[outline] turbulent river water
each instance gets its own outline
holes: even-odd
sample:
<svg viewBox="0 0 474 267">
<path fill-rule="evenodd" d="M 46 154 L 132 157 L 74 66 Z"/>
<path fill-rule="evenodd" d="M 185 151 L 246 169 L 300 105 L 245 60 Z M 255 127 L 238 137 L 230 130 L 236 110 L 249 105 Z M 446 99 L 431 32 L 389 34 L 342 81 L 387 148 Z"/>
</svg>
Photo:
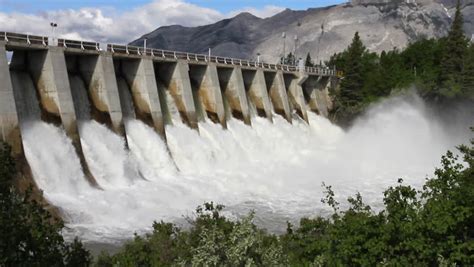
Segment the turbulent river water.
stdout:
<svg viewBox="0 0 474 267">
<path fill-rule="evenodd" d="M 364 115 L 358 119 L 352 128 L 346 131 L 332 124 L 325 118 L 310 113 L 309 124 L 296 120 L 291 124 L 275 114 L 274 124 L 263 118 L 253 117 L 251 128 L 238 120 L 229 120 L 227 130 L 216 124 L 205 122 L 199 124 L 199 133 L 178 122 L 166 127 L 167 144 L 149 127 L 137 120 L 126 120 L 127 142 L 99 123 L 88 120 L 80 122 L 79 127 L 85 158 L 101 189 L 92 188 L 87 182 L 74 148 L 62 129 L 39 121 L 23 122 L 22 130 L 25 153 L 33 172 L 34 178 L 48 200 L 63 211 L 67 224 L 66 237 L 78 236 L 86 242 L 115 243 L 150 230 L 153 220 L 183 222 L 183 216 L 192 216 L 195 207 L 209 200 L 227 205 L 226 216 L 237 217 L 255 209 L 257 224 L 277 233 L 286 227 L 286 220 L 296 222 L 300 217 L 327 214 L 328 209 L 319 201 L 323 195 L 322 182 L 332 185 L 340 201 L 360 191 L 366 202 L 376 208 L 381 208 L 383 190 L 401 178 L 419 188 L 439 164 L 440 156 L 456 145 L 468 142 L 470 135 L 467 122 L 452 123 L 448 126 L 434 117 L 418 97 L 402 98 L 391 98 L 375 105 Z"/>
</svg>

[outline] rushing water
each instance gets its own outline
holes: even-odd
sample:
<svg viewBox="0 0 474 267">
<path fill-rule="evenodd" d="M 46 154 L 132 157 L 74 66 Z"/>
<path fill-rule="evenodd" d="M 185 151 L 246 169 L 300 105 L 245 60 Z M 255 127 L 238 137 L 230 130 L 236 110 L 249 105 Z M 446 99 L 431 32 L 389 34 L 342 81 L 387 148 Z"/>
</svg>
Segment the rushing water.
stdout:
<svg viewBox="0 0 474 267">
<path fill-rule="evenodd" d="M 82 121 L 79 126 L 86 159 L 94 176 L 103 190 L 93 188 L 86 183 L 80 168 L 79 160 L 69 140 L 61 130 L 42 122 L 25 122 L 22 128 L 26 156 L 33 170 L 35 179 L 49 201 L 63 210 L 67 221 L 68 235 L 78 235 L 86 241 L 115 242 L 150 229 L 154 220 L 182 221 L 182 216 L 191 215 L 196 206 L 206 201 L 214 201 L 227 205 L 227 216 L 237 216 L 256 209 L 258 223 L 274 231 L 284 229 L 286 220 L 294 221 L 303 216 L 323 214 L 328 210 L 320 202 L 322 195 L 322 181 L 333 186 L 339 200 L 360 191 L 369 204 L 380 208 L 383 190 L 401 178 L 419 188 L 438 164 L 442 153 L 460 143 L 466 143 L 470 134 L 466 123 L 451 127 L 449 133 L 441 122 L 431 116 L 419 99 L 395 98 L 376 105 L 348 131 L 344 131 L 323 118 L 311 113 L 309 126 L 299 120 L 291 124 L 277 115 L 272 123 L 263 118 L 253 117 L 252 128 L 237 120 L 230 120 L 226 131 L 219 125 L 209 122 L 199 123 L 199 133 L 178 122 L 175 115 L 174 124 L 166 127 L 168 147 L 154 131 L 143 123 L 134 119 L 126 121 L 127 143 L 104 126 L 92 121 Z"/>
</svg>

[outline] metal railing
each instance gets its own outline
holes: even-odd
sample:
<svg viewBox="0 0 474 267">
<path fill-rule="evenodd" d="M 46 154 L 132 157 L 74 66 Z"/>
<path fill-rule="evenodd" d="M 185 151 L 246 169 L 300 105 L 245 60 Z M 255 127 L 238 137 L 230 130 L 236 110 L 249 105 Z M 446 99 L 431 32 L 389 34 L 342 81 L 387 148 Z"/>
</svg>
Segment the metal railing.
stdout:
<svg viewBox="0 0 474 267">
<path fill-rule="evenodd" d="M 280 64 L 272 64 L 241 59 L 213 56 L 207 56 L 209 55 L 166 50 L 140 47 L 127 45 L 107 44 L 106 50 L 113 53 L 142 56 L 151 56 L 157 58 L 176 60 L 180 59 L 191 62 L 214 63 L 235 66 L 258 68 L 270 70 L 279 70 L 289 72 L 296 72 L 301 71 L 310 74 L 314 74 L 322 76 L 342 76 L 342 74 L 333 69 L 322 67 L 305 67 L 301 69 L 295 66 Z M 9 42 L 19 42 L 29 45 L 33 44 L 47 46 L 49 46 L 48 37 L 7 32 L 0 32 L 0 39 Z M 100 43 L 94 42 L 72 40 L 62 39 L 58 39 L 57 46 L 61 47 L 92 51 L 101 51 Z"/>
<path fill-rule="evenodd" d="M 296 72 L 301 70 L 297 66 L 293 66 L 280 64 L 272 64 L 241 59 L 213 56 L 209 57 L 208 55 L 174 51 L 158 49 L 147 48 L 134 46 L 113 44 L 107 44 L 107 51 L 114 53 L 130 55 L 146 56 L 159 57 L 157 58 L 176 60 L 180 59 L 192 62 L 197 62 L 208 63 L 208 62 L 235 66 L 261 68 L 271 70 L 280 70 L 290 72 Z M 322 67 L 306 67 L 300 71 L 323 76 L 336 76 L 336 72 L 335 70 Z"/>
<path fill-rule="evenodd" d="M 22 34 L 7 32 L 0 32 L 0 39 L 6 42 L 15 42 L 24 43 L 28 45 L 40 45 L 47 46 L 49 42 L 48 37 L 42 36 L 32 35 L 26 34 Z"/>
<path fill-rule="evenodd" d="M 100 51 L 100 44 L 96 42 L 91 42 L 81 41 L 62 39 L 58 39 L 58 46 L 61 47 L 68 48 L 72 48 L 84 50 Z"/>
</svg>

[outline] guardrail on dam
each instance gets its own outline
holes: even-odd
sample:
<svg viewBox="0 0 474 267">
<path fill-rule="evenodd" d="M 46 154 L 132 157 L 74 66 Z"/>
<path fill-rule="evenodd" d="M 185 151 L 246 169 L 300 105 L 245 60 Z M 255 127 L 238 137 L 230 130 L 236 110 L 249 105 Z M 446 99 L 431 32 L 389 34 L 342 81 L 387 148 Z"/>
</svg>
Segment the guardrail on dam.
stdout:
<svg viewBox="0 0 474 267">
<path fill-rule="evenodd" d="M 82 154 L 77 122 L 83 120 L 95 120 L 106 125 L 115 132 L 125 137 L 124 119 L 131 118 L 141 119 L 165 139 L 165 124 L 171 124 L 176 116 L 192 128 L 198 129 L 198 122 L 207 118 L 226 127 L 226 122 L 231 116 L 251 125 L 251 113 L 271 120 L 274 113 L 281 114 L 290 124 L 295 114 L 308 121 L 307 111 L 311 111 L 326 116 L 332 104 L 327 90 L 337 82 L 336 71 L 323 68 L 306 68 L 236 59 L 121 45 L 109 44 L 102 49 L 99 43 L 59 39 L 53 44 L 47 37 L 0 32 L 0 138 L 11 144 L 16 153 L 22 153 L 20 123 L 29 120 L 41 120 L 63 126 L 67 135 L 71 138 L 78 154 Z M 6 51 L 13 52 L 11 62 L 7 62 Z"/>
</svg>

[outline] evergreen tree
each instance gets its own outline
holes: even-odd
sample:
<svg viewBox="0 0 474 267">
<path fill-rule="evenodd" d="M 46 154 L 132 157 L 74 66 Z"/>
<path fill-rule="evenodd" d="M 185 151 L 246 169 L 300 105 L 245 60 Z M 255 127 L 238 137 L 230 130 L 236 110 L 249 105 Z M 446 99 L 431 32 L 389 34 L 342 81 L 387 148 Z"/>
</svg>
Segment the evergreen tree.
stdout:
<svg viewBox="0 0 474 267">
<path fill-rule="evenodd" d="M 463 73 L 463 84 L 462 89 L 463 95 L 468 96 L 470 96 L 473 100 L 474 98 L 474 43 L 472 43 L 469 48 L 468 51 L 467 55 L 465 58 L 464 68 Z"/>
<path fill-rule="evenodd" d="M 290 52 L 284 59 L 283 57 L 283 60 L 282 64 L 289 65 L 295 65 L 296 63 L 296 59 L 292 52 Z"/>
<path fill-rule="evenodd" d="M 468 41 L 464 34 L 463 27 L 463 18 L 460 6 L 460 1 L 458 0 L 457 3 L 455 16 L 445 43 L 444 51 L 441 64 L 441 73 L 440 78 L 441 86 L 440 94 L 447 97 L 455 97 L 460 95 L 462 83 L 462 75 L 464 64 L 464 59 L 468 45 Z"/>
<path fill-rule="evenodd" d="M 346 58 L 343 68 L 344 74 L 344 78 L 342 81 L 340 86 L 339 99 L 342 105 L 346 107 L 352 107 L 357 105 L 362 99 L 362 88 L 364 84 L 363 67 L 363 63 L 362 59 L 366 49 L 361 40 L 358 32 L 356 32 L 352 41 L 352 42 L 347 51 Z"/>
<path fill-rule="evenodd" d="M 305 66 L 308 67 L 314 67 L 315 65 L 313 61 L 309 52 L 308 52 L 305 62 Z"/>
</svg>

